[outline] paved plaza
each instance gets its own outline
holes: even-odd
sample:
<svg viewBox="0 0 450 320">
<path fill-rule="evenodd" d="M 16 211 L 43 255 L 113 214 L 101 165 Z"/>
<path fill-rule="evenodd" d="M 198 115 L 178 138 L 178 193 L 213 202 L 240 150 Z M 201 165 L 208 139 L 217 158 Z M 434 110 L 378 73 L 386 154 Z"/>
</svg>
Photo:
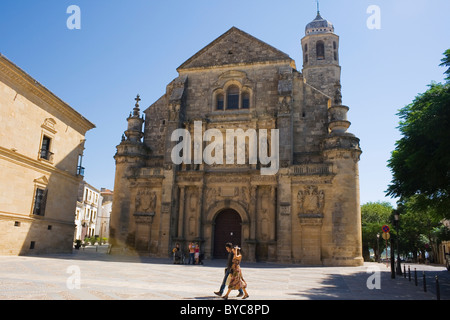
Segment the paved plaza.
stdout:
<svg viewBox="0 0 450 320">
<path fill-rule="evenodd" d="M 69 254 L 33 257 L 27 256 L 0 256 L 0 299 L 5 300 L 188 300 L 222 300 L 212 293 L 218 290 L 223 276 L 225 260 L 205 261 L 203 265 L 175 265 L 168 259 L 138 258 L 140 257 L 109 255 L 104 252 L 104 247 L 97 250 L 92 247 Z M 439 275 L 440 281 L 441 300 L 450 300 L 449 278 L 448 273 L 444 267 L 437 266 L 411 265 L 412 270 L 417 269 L 419 284 L 415 285 L 414 278 L 410 281 L 402 277 L 391 279 L 390 270 L 384 264 L 368 263 L 361 267 L 311 267 L 265 263 L 247 263 L 243 261 L 242 266 L 243 274 L 247 282 L 250 296 L 249 300 L 392 300 L 436 300 L 434 275 Z M 423 292 L 422 277 L 424 269 L 427 277 L 427 292 Z M 237 300 L 235 291 L 230 294 L 230 300 Z"/>
</svg>

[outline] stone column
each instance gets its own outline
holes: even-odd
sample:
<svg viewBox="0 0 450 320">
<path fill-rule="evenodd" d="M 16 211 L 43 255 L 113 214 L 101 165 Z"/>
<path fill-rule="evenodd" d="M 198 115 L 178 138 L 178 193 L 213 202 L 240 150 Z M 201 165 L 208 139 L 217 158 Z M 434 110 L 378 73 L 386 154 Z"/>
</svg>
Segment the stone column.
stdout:
<svg viewBox="0 0 450 320">
<path fill-rule="evenodd" d="M 292 222 L 293 224 L 292 214 L 289 212 L 282 212 L 281 203 L 286 204 L 291 204 L 291 195 L 292 191 L 291 186 L 291 180 L 288 174 L 289 174 L 288 169 L 280 169 L 278 178 L 277 199 L 278 200 L 277 207 L 276 224 L 277 222 L 277 261 L 290 263 L 292 260 Z"/>
<path fill-rule="evenodd" d="M 180 239 L 184 239 L 184 224 L 185 200 L 185 186 L 180 186 L 179 208 L 178 215 L 178 232 L 177 237 Z"/>
<path fill-rule="evenodd" d="M 250 235 L 249 239 L 245 239 L 248 246 L 248 250 L 247 259 L 250 262 L 256 262 L 256 225 L 257 195 L 257 191 L 258 187 L 255 185 L 251 185 L 250 189 L 249 210 L 250 221 L 249 222 Z"/>
<path fill-rule="evenodd" d="M 279 201 L 274 201 L 277 199 L 276 190 L 277 188 L 274 186 L 270 186 L 270 199 L 274 200 L 272 204 L 273 204 L 270 208 L 269 217 L 273 219 L 269 229 L 268 255 L 269 261 L 276 261 L 277 255 L 276 253 L 277 249 L 276 233 L 277 223 L 277 206 L 278 208 L 277 202 Z"/>
</svg>

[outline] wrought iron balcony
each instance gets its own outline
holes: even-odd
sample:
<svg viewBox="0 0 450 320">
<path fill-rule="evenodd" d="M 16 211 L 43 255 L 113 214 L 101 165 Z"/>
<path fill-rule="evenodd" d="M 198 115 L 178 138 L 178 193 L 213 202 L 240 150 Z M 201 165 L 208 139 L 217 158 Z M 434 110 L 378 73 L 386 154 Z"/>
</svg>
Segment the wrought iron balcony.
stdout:
<svg viewBox="0 0 450 320">
<path fill-rule="evenodd" d="M 53 159 L 54 153 L 51 152 L 47 149 L 41 149 L 40 152 L 40 158 L 46 160 L 50 162 L 53 162 Z"/>
<path fill-rule="evenodd" d="M 78 166 L 77 169 L 77 175 L 80 176 L 84 176 L 84 174 L 85 168 L 81 166 Z"/>
</svg>

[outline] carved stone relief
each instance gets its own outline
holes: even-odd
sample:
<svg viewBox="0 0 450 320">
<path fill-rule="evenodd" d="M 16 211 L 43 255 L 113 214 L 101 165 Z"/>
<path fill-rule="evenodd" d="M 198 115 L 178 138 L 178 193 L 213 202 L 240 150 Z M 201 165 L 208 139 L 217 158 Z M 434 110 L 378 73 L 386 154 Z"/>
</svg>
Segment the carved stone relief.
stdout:
<svg viewBox="0 0 450 320">
<path fill-rule="evenodd" d="M 324 192 L 323 190 L 319 190 L 317 186 L 306 186 L 304 189 L 299 191 L 297 197 L 299 210 L 299 214 L 316 214 L 320 215 L 323 214 L 324 203 L 325 199 Z"/>
<path fill-rule="evenodd" d="M 136 212 L 143 213 L 150 213 L 155 212 L 156 206 L 157 197 L 156 192 L 146 189 L 142 189 L 137 192 L 135 207 L 136 211 Z"/>
</svg>

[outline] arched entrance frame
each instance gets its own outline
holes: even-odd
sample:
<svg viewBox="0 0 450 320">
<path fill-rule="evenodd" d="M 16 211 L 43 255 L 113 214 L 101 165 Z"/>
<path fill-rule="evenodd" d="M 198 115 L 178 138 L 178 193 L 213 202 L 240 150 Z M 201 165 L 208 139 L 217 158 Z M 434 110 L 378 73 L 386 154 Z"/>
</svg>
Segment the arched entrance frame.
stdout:
<svg viewBox="0 0 450 320">
<path fill-rule="evenodd" d="M 235 201 L 231 200 L 224 200 L 222 201 L 218 201 L 213 204 L 207 209 L 206 213 L 205 234 L 205 254 L 206 258 L 210 258 L 213 256 L 214 236 L 214 225 L 216 217 L 224 210 L 229 209 L 236 211 L 240 215 L 242 222 L 242 227 L 241 232 L 242 242 L 241 246 L 243 251 L 249 260 L 254 261 L 254 248 L 249 248 L 250 229 L 250 217 L 248 211 L 239 203 Z"/>
</svg>

